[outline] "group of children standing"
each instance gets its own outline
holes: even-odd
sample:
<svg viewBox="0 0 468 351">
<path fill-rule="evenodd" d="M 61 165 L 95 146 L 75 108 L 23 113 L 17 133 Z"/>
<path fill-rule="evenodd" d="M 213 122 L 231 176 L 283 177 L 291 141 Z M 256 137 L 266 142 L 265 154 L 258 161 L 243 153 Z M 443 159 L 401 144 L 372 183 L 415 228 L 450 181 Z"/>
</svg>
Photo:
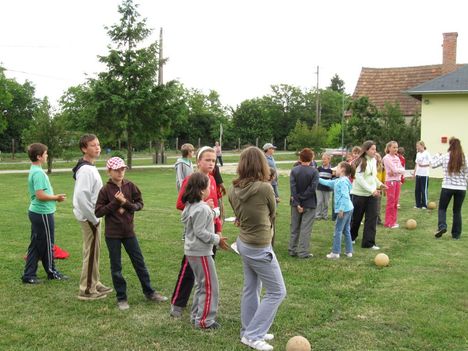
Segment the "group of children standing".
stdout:
<svg viewBox="0 0 468 351">
<path fill-rule="evenodd" d="M 100 234 L 101 223 L 100 218 L 105 216 L 105 238 L 109 253 L 112 280 L 116 293 L 118 309 L 125 310 L 129 308 L 126 290 L 126 282 L 122 274 L 121 251 L 122 244 L 130 258 L 141 284 L 144 295 L 148 301 L 160 302 L 168 299 L 153 289 L 140 247 L 134 231 L 133 221 L 135 212 L 144 208 L 141 193 L 137 186 L 124 178 L 127 166 L 121 158 L 111 157 L 106 164 L 109 177 L 107 184 L 103 186 L 101 177 L 95 165 L 101 151 L 98 138 L 91 133 L 80 137 L 79 147 L 84 155 L 73 169 L 73 177 L 75 181 L 73 200 L 73 212 L 81 228 L 83 239 L 83 261 L 79 287 L 78 300 L 95 300 L 104 298 L 114 290 L 101 283 L 99 268 L 101 235 Z M 65 194 L 55 195 L 48 178 L 41 166 L 47 159 L 47 146 L 35 142 L 28 147 L 28 154 L 32 163 L 28 180 L 31 203 L 29 210 L 31 225 L 31 239 L 22 281 L 27 284 L 38 284 L 42 282 L 37 278 L 37 263 L 41 260 L 49 279 L 64 280 L 69 278 L 55 270 L 52 247 L 54 243 L 54 221 L 55 203 L 66 200 Z"/>
</svg>

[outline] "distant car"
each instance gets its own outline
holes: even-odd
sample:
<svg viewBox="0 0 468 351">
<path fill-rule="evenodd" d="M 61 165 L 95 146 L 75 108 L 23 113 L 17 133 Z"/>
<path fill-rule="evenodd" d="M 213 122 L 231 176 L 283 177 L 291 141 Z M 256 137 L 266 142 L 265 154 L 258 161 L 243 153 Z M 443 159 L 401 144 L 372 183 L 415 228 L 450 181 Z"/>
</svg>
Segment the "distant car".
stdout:
<svg viewBox="0 0 468 351">
<path fill-rule="evenodd" d="M 343 157 L 347 155 L 348 150 L 344 148 L 326 148 L 328 149 L 324 149 L 324 152 L 332 155 L 333 156 L 339 156 Z"/>
</svg>

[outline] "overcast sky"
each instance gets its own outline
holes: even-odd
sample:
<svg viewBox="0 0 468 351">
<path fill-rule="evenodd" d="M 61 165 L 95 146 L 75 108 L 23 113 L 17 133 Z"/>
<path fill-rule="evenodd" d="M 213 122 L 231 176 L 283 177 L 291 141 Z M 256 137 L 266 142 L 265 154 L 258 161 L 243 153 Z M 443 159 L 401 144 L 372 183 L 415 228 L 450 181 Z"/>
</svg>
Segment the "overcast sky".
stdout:
<svg viewBox="0 0 468 351">
<path fill-rule="evenodd" d="M 397 67 L 438 64 L 442 61 L 442 32 L 458 32 L 457 63 L 468 63 L 468 2 L 451 0 L 438 1 L 378 0 L 282 0 L 139 0 L 139 12 L 147 21 L 149 27 L 154 29 L 152 40 L 159 40 L 159 27 L 164 29 L 164 56 L 169 59 L 164 72 L 165 80 L 178 79 L 187 87 L 198 88 L 206 93 L 212 88 L 220 94 L 222 103 L 234 106 L 247 99 L 264 95 L 270 92 L 270 85 L 284 83 L 312 89 L 316 84 L 316 66 L 320 66 L 320 87 L 326 87 L 335 72 L 344 80 L 347 93 L 352 93 L 362 67 Z M 48 96 L 53 104 L 67 88 L 85 82 L 86 75 L 91 76 L 104 69 L 97 61 L 97 55 L 106 55 L 110 41 L 104 28 L 117 22 L 119 18 L 117 11 L 119 0 L 0 0 L 0 64 L 7 69 L 6 76 L 22 82 L 27 79 L 34 83 L 38 97 Z"/>
</svg>

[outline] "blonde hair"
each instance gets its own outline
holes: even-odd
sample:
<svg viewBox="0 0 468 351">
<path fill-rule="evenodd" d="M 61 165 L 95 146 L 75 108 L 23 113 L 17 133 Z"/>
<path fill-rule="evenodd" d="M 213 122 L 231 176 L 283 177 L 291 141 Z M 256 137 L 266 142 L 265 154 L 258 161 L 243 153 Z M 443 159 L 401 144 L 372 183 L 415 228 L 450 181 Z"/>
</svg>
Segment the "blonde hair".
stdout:
<svg viewBox="0 0 468 351">
<path fill-rule="evenodd" d="M 269 181 L 270 175 L 270 169 L 264 154 L 259 148 L 253 146 L 247 148 L 241 153 L 237 169 L 238 178 L 234 179 L 233 182 L 234 187 L 238 187 L 243 188 L 249 184 L 256 181 L 260 181 L 265 182 Z"/>
<path fill-rule="evenodd" d="M 197 161 L 199 161 L 205 152 L 217 153 L 215 151 L 212 147 L 206 146 L 202 146 L 197 152 L 197 158 L 196 156 Z"/>
<path fill-rule="evenodd" d="M 189 143 L 186 143 L 181 146 L 182 157 L 186 157 L 188 156 L 190 152 L 194 151 L 194 147 L 193 145 Z"/>
<path fill-rule="evenodd" d="M 424 142 L 420 140 L 421 141 L 418 141 L 415 143 L 421 145 L 424 149 L 425 150 L 426 150 L 426 146 Z"/>
<path fill-rule="evenodd" d="M 388 154 L 390 151 L 390 147 L 395 144 L 398 145 L 398 143 L 397 142 L 392 140 L 393 141 L 389 141 L 386 145 L 385 149 L 385 153 Z"/>
</svg>

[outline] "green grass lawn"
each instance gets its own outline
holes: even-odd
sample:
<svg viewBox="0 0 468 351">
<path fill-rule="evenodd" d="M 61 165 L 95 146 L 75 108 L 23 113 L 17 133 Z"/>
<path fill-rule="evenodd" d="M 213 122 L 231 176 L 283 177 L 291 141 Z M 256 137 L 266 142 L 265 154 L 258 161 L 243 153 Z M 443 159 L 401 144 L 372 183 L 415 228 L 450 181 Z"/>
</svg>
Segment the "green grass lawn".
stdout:
<svg viewBox="0 0 468 351">
<path fill-rule="evenodd" d="M 294 335 L 302 335 L 309 339 L 314 350 L 468 350 L 468 275 L 467 271 L 468 237 L 465 232 L 460 241 L 452 241 L 448 233 L 436 241 L 433 236 L 437 221 L 437 211 L 413 210 L 413 182 L 409 181 L 403 185 L 399 222 L 401 226 L 410 217 L 419 222 L 416 230 L 378 228 L 377 243 L 390 258 L 390 266 L 380 270 L 372 263 L 376 252 L 360 249 L 358 237 L 354 258 L 330 261 L 325 258 L 331 247 L 333 228 L 332 221 L 319 221 L 314 224 L 311 244 L 314 258 L 310 260 L 297 260 L 286 255 L 289 233 L 288 178 L 280 177 L 281 202 L 277 222 L 276 252 L 285 278 L 288 296 L 280 308 L 271 331 L 276 337 L 273 343 L 275 350 L 284 350 L 287 340 Z M 58 269 L 71 277 L 67 282 L 54 281 L 35 286 L 23 285 L 20 279 L 24 265 L 23 257 L 29 243 L 27 175 L 0 175 L 0 191 L 4 197 L 0 203 L 1 235 L 3 246 L 0 258 L 0 350 L 248 350 L 239 342 L 240 304 L 243 277 L 240 258 L 232 252 L 219 252 L 216 261 L 220 284 L 219 321 L 223 328 L 212 333 L 192 329 L 187 313 L 181 321 L 169 318 L 169 303 L 153 304 L 145 301 L 135 274 L 127 257 L 123 255 L 124 275 L 127 279 L 130 310 L 122 312 L 117 309 L 114 295 L 100 301 L 84 302 L 76 299 L 81 268 L 81 231 L 71 212 L 73 181 L 70 174 L 58 173 L 49 176 L 55 191 L 68 193 L 68 200 L 58 205 L 56 216 L 56 243 L 71 253 L 70 259 L 56 262 Z M 144 210 L 136 214 L 136 231 L 155 287 L 170 297 L 176 279 L 183 250 L 181 235 L 180 212 L 175 209 L 176 190 L 173 170 L 133 170 L 127 176 L 141 188 L 145 202 Z M 101 281 L 107 285 L 111 285 L 107 248 L 103 239 L 101 257 Z M 440 180 L 430 180 L 430 199 L 437 200 L 440 189 Z M 231 242 L 236 238 L 236 228 L 228 222 L 223 232 Z M 468 216 L 466 205 L 463 212 L 465 229 Z M 41 266 L 38 272 L 39 278 L 46 278 Z M 225 176 L 228 185 L 233 177 Z M 233 213 L 227 205 L 229 217 Z"/>
</svg>

